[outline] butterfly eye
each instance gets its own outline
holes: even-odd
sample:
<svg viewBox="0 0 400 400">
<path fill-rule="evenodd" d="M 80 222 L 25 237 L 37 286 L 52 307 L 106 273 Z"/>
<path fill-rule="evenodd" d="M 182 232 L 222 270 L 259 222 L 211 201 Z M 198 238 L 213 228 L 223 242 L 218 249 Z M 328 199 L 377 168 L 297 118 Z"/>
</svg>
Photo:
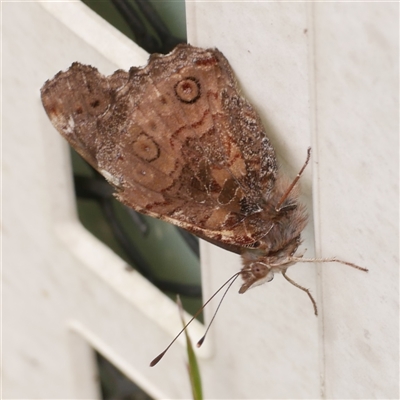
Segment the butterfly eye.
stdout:
<svg viewBox="0 0 400 400">
<path fill-rule="evenodd" d="M 265 265 L 260 263 L 256 263 L 251 266 L 252 271 L 253 275 L 257 277 L 259 279 L 263 278 L 269 274 L 270 273 L 270 269 Z"/>
</svg>

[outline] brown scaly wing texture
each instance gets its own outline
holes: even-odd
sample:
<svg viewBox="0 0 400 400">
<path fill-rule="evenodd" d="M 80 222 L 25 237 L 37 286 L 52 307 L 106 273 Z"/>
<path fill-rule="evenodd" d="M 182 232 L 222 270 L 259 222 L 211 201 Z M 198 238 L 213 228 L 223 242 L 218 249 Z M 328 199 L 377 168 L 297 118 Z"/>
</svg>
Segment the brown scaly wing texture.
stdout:
<svg viewBox="0 0 400 400">
<path fill-rule="evenodd" d="M 148 65 L 142 68 L 132 68 L 128 73 L 120 70 L 108 77 L 103 76 L 93 67 L 75 63 L 65 72 L 60 72 L 51 80 L 46 82 L 41 91 L 43 105 L 52 123 L 71 145 L 117 189 L 117 199 L 140 212 L 172 223 L 213 242 L 237 251 L 241 247 L 250 245 L 264 236 L 271 225 L 270 221 L 260 221 L 259 213 L 274 187 L 277 169 L 274 151 L 252 106 L 240 96 L 232 69 L 223 54 L 215 49 L 202 49 L 186 45 L 180 45 L 167 55 L 154 54 L 150 57 Z"/>
</svg>

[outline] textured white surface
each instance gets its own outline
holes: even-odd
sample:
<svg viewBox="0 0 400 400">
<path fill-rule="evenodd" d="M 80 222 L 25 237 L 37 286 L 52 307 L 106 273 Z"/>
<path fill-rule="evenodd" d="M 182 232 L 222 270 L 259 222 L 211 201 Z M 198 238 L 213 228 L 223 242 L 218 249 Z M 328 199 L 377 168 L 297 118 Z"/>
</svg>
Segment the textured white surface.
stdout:
<svg viewBox="0 0 400 400">
<path fill-rule="evenodd" d="M 188 33 L 191 44 L 218 47 L 229 59 L 249 100 L 257 107 L 286 172 L 294 176 L 302 164 L 307 146 L 313 146 L 312 166 L 302 180 L 303 193 L 311 214 L 311 223 L 304 236 L 308 255 L 313 255 L 312 223 L 314 219 L 316 249 L 319 256 L 335 256 L 357 263 L 370 269 L 368 274 L 338 264 L 310 265 L 299 264 L 290 268 L 288 274 L 317 295 L 320 316 L 317 320 L 312 314 L 311 305 L 304 294 L 279 278 L 242 296 L 231 296 L 224 306 L 214 331 L 215 363 L 220 377 L 205 393 L 210 397 L 255 398 L 398 398 L 399 315 L 398 212 L 398 151 L 398 69 L 398 15 L 399 5 L 386 3 L 309 3 L 197 2 L 188 4 Z M 210 254 L 205 265 L 205 288 L 210 294 L 228 274 L 224 266 L 232 259 L 216 249 L 209 249 Z"/>
<path fill-rule="evenodd" d="M 214 350 L 213 356 L 201 360 L 205 398 L 398 398 L 398 40 L 398 4 L 380 3 L 308 3 L 192 2 L 187 5 L 189 41 L 194 45 L 218 47 L 229 58 L 246 95 L 259 111 L 285 171 L 295 177 L 305 158 L 307 146 L 313 145 L 313 163 L 302 180 L 304 199 L 315 221 L 316 248 L 322 256 L 336 255 L 370 268 L 368 275 L 341 265 L 294 265 L 287 274 L 312 290 L 318 302 L 320 317 L 315 319 L 308 297 L 278 276 L 272 282 L 240 296 L 235 293 L 239 284 L 227 297 L 208 339 Z M 90 346 L 94 347 L 156 398 L 190 398 L 190 392 L 184 364 L 184 350 L 179 344 L 157 368 L 149 369 L 148 362 L 180 326 L 174 305 L 138 275 L 124 270 L 124 263 L 77 224 L 76 220 L 67 146 L 55 132 L 40 105 L 39 90 L 44 81 L 76 60 L 95 65 L 104 73 L 145 63 L 145 54 L 79 3 L 3 3 L 3 205 L 3 398 L 98 398 Z M 203 246 L 205 297 L 239 268 L 238 257 L 211 246 Z M 304 235 L 308 256 L 314 253 L 313 219 Z M 196 325 L 194 338 L 201 336 Z"/>
<path fill-rule="evenodd" d="M 325 394 L 327 398 L 399 398 L 399 361 L 399 265 L 398 261 L 399 231 L 398 165 L 399 151 L 398 99 L 399 69 L 398 35 L 399 31 L 399 4 L 355 3 L 350 4 L 315 4 L 314 11 L 315 46 L 316 130 L 318 165 L 316 175 L 319 209 L 319 238 L 321 253 L 325 255 L 334 252 L 346 259 L 351 259 L 371 269 L 367 276 L 342 267 L 330 266 L 323 271 L 321 285 L 324 306 L 323 323 L 324 341 Z"/>
</svg>

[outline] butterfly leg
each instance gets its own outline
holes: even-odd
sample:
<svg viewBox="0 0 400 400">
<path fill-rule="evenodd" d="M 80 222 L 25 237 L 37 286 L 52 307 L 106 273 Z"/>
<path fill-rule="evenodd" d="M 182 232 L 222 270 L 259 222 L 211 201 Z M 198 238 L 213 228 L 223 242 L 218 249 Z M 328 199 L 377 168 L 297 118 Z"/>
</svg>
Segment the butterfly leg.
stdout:
<svg viewBox="0 0 400 400">
<path fill-rule="evenodd" d="M 309 290 L 303 287 L 295 282 L 290 278 L 286 275 L 286 271 L 282 271 L 282 274 L 285 279 L 290 283 L 296 287 L 306 292 L 312 303 L 313 304 L 314 312 L 316 316 L 318 315 L 317 306 L 317 305 Z"/>
<path fill-rule="evenodd" d="M 366 272 L 370 271 L 367 268 L 361 267 L 353 263 L 346 261 L 334 258 L 302 258 L 302 255 L 298 256 L 289 257 L 289 260 L 295 263 L 301 262 L 312 263 L 310 262 L 317 263 L 330 263 L 335 262 L 349 266 L 362 271 Z"/>
<path fill-rule="evenodd" d="M 311 148 L 310 146 L 307 150 L 307 157 L 305 162 L 299 173 L 297 175 L 291 184 L 282 197 L 278 203 L 275 208 L 276 212 L 277 212 L 281 211 L 281 207 L 284 202 L 287 198 L 294 187 L 299 180 L 308 163 L 310 159 L 311 153 Z"/>
</svg>

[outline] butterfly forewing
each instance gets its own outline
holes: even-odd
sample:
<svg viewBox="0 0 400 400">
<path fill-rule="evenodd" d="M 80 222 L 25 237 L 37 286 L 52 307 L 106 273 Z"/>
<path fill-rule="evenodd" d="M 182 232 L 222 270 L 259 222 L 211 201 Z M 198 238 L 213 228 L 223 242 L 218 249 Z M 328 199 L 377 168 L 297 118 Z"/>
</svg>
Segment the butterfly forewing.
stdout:
<svg viewBox="0 0 400 400">
<path fill-rule="evenodd" d="M 152 55 L 147 66 L 140 68 L 132 68 L 129 72 L 119 71 L 108 77 L 101 75 L 95 68 L 75 63 L 65 72 L 61 72 L 42 87 L 42 99 L 45 109 L 54 125 L 78 152 L 116 187 L 118 199 L 138 211 L 173 223 L 214 242 L 234 246 L 248 246 L 263 237 L 271 222 L 260 220 L 258 214 L 264 206 L 275 183 L 277 169 L 274 151 L 253 108 L 239 93 L 232 69 L 222 53 L 215 49 L 201 49 L 186 45 L 180 45 L 168 55 Z"/>
</svg>

